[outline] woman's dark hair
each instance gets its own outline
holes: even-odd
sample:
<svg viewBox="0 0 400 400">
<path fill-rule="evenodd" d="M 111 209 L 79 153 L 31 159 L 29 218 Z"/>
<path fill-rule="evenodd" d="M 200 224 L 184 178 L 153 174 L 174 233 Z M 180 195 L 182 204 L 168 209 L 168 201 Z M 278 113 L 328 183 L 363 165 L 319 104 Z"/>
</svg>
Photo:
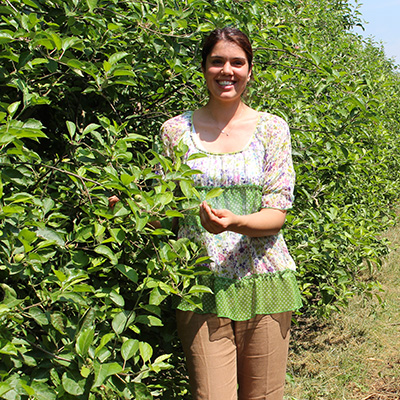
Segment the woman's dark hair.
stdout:
<svg viewBox="0 0 400 400">
<path fill-rule="evenodd" d="M 207 57 L 215 46 L 218 41 L 225 40 L 234 43 L 244 50 L 250 68 L 251 68 L 253 57 L 253 52 L 251 44 L 248 37 L 243 32 L 236 28 L 229 27 L 225 27 L 221 29 L 216 29 L 210 33 L 208 37 L 204 41 L 202 52 L 202 67 L 205 68 Z"/>
</svg>

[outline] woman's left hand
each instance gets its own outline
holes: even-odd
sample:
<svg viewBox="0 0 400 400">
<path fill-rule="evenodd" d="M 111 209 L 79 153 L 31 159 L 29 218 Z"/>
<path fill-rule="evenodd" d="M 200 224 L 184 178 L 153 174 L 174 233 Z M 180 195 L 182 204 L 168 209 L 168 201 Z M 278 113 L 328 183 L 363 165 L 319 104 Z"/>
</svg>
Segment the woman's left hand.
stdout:
<svg viewBox="0 0 400 400">
<path fill-rule="evenodd" d="M 237 217 L 235 214 L 228 210 L 224 209 L 212 209 L 205 201 L 201 203 L 199 213 L 202 226 L 209 232 L 214 234 L 218 234 L 223 232 L 227 230 L 233 224 L 234 224 Z"/>
</svg>

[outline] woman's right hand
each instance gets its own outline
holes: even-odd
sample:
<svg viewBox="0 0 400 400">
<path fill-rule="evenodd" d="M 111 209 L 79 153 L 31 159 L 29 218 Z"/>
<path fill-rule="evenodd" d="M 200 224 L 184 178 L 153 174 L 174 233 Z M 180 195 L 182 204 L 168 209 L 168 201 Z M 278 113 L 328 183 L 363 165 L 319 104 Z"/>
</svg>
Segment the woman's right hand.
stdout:
<svg viewBox="0 0 400 400">
<path fill-rule="evenodd" d="M 235 223 L 237 216 L 229 210 L 223 209 L 219 210 L 211 208 L 207 203 L 208 202 L 203 201 L 200 206 L 200 210 L 199 213 L 202 226 L 209 232 L 214 234 L 218 234 L 230 229 L 231 225 Z"/>
</svg>

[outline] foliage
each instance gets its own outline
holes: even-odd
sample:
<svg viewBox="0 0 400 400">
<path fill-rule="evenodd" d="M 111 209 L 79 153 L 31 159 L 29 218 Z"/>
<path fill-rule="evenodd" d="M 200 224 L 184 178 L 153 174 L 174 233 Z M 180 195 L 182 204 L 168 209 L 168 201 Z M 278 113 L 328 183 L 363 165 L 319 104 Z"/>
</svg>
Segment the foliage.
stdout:
<svg viewBox="0 0 400 400">
<path fill-rule="evenodd" d="M 202 265 L 206 260 L 194 243 L 174 237 L 172 220 L 195 211 L 199 200 L 189 178 L 195 172 L 156 153 L 158 127 L 166 118 L 204 103 L 207 96 L 198 66 L 201 37 L 216 26 L 234 24 L 249 33 L 255 46 L 255 79 L 247 94 L 251 106 L 276 113 L 287 119 L 292 129 L 297 176 L 296 206 L 289 216 L 285 234 L 299 268 L 300 284 L 308 309 L 323 314 L 345 303 L 355 289 L 371 291 L 374 281 L 360 279 L 360 274 L 371 273 L 388 247 L 378 236 L 392 220 L 390 205 L 398 198 L 399 178 L 398 140 L 399 80 L 393 64 L 373 42 L 366 43 L 347 30 L 359 22 L 357 14 L 345 1 L 203 0 L 165 1 L 67 0 L 7 0 L 0 5 L 0 88 L 0 258 L 1 299 L 0 308 L 0 399 L 34 399 L 187 398 L 187 384 L 175 331 L 172 303 L 177 296 L 196 303 L 196 294 L 207 289 L 190 285 L 195 275 L 208 273 Z M 115 193 L 122 199 L 112 210 L 108 206 L 107 197 Z M 161 228 L 155 228 L 153 221 L 161 221 Z"/>
</svg>

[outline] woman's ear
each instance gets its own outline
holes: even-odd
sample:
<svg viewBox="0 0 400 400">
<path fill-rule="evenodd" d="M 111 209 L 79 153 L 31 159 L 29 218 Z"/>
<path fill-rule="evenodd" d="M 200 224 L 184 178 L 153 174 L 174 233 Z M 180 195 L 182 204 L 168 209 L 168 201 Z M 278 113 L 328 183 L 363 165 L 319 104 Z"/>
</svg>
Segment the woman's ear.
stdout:
<svg viewBox="0 0 400 400">
<path fill-rule="evenodd" d="M 253 64 L 252 63 L 249 71 L 248 76 L 247 82 L 248 81 L 249 82 L 251 78 L 253 68 Z"/>
</svg>

